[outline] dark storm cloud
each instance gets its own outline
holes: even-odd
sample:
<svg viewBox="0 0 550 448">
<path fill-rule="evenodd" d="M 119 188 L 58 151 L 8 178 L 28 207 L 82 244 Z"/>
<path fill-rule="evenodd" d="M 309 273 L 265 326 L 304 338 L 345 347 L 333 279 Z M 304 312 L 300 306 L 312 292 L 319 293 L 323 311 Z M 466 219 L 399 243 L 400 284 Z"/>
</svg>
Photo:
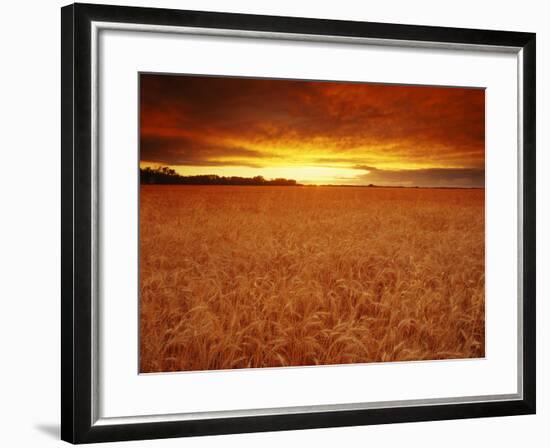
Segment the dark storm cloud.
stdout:
<svg viewBox="0 0 550 448">
<path fill-rule="evenodd" d="M 485 172 L 483 169 L 469 168 L 435 168 L 421 169 L 399 170 L 383 170 L 368 166 L 358 166 L 357 169 L 362 169 L 369 172 L 361 176 L 362 183 L 380 185 L 397 185 L 427 187 L 447 187 L 451 186 L 462 187 L 484 187 L 485 181 Z"/>
</svg>

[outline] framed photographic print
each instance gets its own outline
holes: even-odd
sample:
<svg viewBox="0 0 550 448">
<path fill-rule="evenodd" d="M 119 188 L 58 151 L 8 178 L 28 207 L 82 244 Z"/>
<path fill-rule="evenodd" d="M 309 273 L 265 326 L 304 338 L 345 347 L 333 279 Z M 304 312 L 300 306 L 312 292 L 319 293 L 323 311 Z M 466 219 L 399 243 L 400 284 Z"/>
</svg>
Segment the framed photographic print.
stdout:
<svg viewBox="0 0 550 448">
<path fill-rule="evenodd" d="M 527 33 L 96 5 L 76 4 L 62 8 L 62 439 L 76 443 L 527 414 L 535 413 L 535 34 Z"/>
</svg>

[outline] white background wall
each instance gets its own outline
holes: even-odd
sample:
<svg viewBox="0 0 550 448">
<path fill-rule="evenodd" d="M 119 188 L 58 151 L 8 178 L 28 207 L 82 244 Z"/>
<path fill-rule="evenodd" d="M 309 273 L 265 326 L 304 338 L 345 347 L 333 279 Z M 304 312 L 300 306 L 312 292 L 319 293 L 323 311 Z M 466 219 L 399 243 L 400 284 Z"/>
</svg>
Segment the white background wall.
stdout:
<svg viewBox="0 0 550 448">
<path fill-rule="evenodd" d="M 60 212 L 60 11 L 63 1 L 20 1 L 3 2 L 0 18 L 0 362 L 0 445 L 8 447 L 40 447 L 59 446 L 59 406 Z M 549 309 L 542 301 L 550 292 L 549 243 L 542 230 L 550 224 L 550 202 L 544 200 L 549 194 L 550 181 L 542 175 L 550 169 L 549 157 L 542 149 L 549 143 L 544 123 L 550 102 L 550 90 L 543 80 L 549 79 L 550 15 L 541 0 L 495 1 L 463 0 L 454 2 L 391 0 L 376 2 L 342 0 L 326 2 L 299 0 L 256 1 L 246 0 L 216 0 L 110 1 L 106 3 L 265 14 L 510 30 L 537 32 L 538 124 L 538 367 L 538 414 L 533 416 L 406 424 L 209 437 L 124 443 L 127 447 L 170 446 L 209 447 L 295 446 L 304 445 L 327 446 L 395 446 L 399 445 L 431 447 L 498 446 L 502 447 L 525 446 L 544 447 L 550 443 L 550 398 L 545 379 L 548 368 L 550 333 L 545 325 Z"/>
</svg>

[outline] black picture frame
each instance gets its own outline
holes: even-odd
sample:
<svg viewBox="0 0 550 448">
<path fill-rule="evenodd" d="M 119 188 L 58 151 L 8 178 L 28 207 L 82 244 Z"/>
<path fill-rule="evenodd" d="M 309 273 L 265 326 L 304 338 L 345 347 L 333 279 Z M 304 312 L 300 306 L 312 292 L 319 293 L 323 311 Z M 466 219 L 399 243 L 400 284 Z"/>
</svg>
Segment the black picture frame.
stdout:
<svg viewBox="0 0 550 448">
<path fill-rule="evenodd" d="M 301 429 L 514 415 L 535 413 L 536 404 L 535 277 L 536 264 L 535 155 L 535 69 L 536 37 L 531 33 L 481 30 L 283 17 L 83 4 L 74 4 L 62 8 L 61 59 L 62 141 L 61 178 L 62 194 L 61 236 L 62 241 L 61 374 L 61 438 L 68 442 L 79 443 Z M 300 413 L 178 421 L 94 425 L 92 411 L 92 365 L 93 359 L 92 334 L 94 323 L 92 315 L 92 182 L 91 139 L 92 135 L 91 78 L 91 24 L 95 21 L 179 26 L 331 36 L 389 39 L 397 41 L 435 42 L 449 44 L 472 44 L 490 47 L 504 46 L 517 48 L 522 54 L 523 103 L 521 107 L 522 127 L 522 228 L 521 247 L 523 254 L 520 270 L 523 293 L 521 314 L 523 331 L 522 340 L 523 395 L 521 399 L 481 402 Z"/>
</svg>

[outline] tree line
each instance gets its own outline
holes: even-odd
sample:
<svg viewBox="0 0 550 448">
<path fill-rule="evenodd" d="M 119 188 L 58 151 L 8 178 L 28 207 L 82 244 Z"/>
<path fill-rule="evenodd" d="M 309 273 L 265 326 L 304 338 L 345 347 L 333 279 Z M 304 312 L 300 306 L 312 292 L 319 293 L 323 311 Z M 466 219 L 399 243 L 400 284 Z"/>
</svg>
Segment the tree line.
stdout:
<svg viewBox="0 0 550 448">
<path fill-rule="evenodd" d="M 301 185 L 296 182 L 296 180 L 290 179 L 279 178 L 268 180 L 262 176 L 246 177 L 232 176 L 228 177 L 211 174 L 202 175 L 184 176 L 180 175 L 173 169 L 166 167 L 162 167 L 154 168 L 149 167 L 145 168 L 140 168 L 140 184 L 165 184 L 188 185 L 239 185 L 262 186 L 296 186 Z"/>
</svg>

